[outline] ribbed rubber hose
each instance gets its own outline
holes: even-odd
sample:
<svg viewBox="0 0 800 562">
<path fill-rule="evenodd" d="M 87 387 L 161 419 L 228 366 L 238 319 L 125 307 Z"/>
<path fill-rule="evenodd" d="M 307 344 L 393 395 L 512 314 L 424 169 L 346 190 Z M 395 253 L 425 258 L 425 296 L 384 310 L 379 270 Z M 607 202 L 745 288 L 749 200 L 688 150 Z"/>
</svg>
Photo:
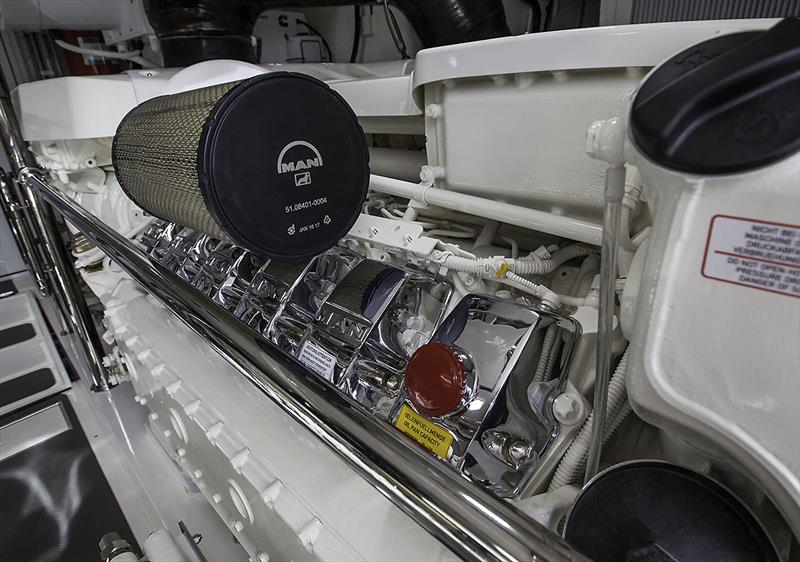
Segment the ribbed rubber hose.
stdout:
<svg viewBox="0 0 800 562">
<path fill-rule="evenodd" d="M 547 328 L 547 330 L 543 339 L 539 361 L 532 382 L 533 384 L 543 382 L 548 371 L 547 369 L 550 362 L 550 356 L 554 346 L 557 329 L 556 323 Z"/>
<path fill-rule="evenodd" d="M 587 246 L 577 244 L 568 246 L 553 253 L 550 261 L 550 270 L 547 272 L 554 270 L 566 262 L 578 257 L 588 256 L 589 255 L 595 253 L 595 250 Z"/>
<path fill-rule="evenodd" d="M 577 482 L 583 477 L 592 435 L 594 412 L 592 412 L 584 423 L 579 432 L 570 445 L 556 470 L 548 488 L 548 493 L 562 486 Z M 607 419 L 604 429 L 603 439 L 604 443 L 610 438 L 619 426 L 631 412 L 631 408 L 627 398 L 625 382 L 628 357 L 628 350 L 627 348 L 620 362 L 611 378 L 608 388 L 608 396 Z"/>
</svg>

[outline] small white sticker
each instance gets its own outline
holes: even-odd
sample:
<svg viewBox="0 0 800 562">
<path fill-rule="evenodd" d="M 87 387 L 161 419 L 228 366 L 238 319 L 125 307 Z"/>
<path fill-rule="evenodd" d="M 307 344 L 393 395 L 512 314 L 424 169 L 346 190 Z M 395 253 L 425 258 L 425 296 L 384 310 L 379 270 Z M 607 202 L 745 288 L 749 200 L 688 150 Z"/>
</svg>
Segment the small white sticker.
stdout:
<svg viewBox="0 0 800 562">
<path fill-rule="evenodd" d="M 298 360 L 314 372 L 322 376 L 328 380 L 332 380 L 332 377 L 336 363 L 336 357 L 310 341 L 306 341 L 301 348 Z"/>
<path fill-rule="evenodd" d="M 716 215 L 711 221 L 701 273 L 704 277 L 779 294 L 800 298 L 800 226 L 730 216 Z"/>
</svg>

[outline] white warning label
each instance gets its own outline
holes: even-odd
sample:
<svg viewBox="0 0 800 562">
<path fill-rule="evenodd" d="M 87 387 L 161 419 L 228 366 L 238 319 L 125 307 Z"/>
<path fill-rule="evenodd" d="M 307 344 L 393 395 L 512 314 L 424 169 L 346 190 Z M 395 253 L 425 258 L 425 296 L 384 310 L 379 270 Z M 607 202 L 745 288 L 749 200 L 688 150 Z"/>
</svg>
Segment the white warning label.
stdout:
<svg viewBox="0 0 800 562">
<path fill-rule="evenodd" d="M 800 299 L 800 225 L 790 225 L 722 215 L 717 215 L 711 220 L 702 270 L 703 277 L 794 297 Z"/>
<path fill-rule="evenodd" d="M 314 372 L 322 376 L 328 380 L 332 380 L 332 376 L 336 362 L 336 357 L 310 341 L 306 341 L 301 348 L 298 360 Z"/>
</svg>

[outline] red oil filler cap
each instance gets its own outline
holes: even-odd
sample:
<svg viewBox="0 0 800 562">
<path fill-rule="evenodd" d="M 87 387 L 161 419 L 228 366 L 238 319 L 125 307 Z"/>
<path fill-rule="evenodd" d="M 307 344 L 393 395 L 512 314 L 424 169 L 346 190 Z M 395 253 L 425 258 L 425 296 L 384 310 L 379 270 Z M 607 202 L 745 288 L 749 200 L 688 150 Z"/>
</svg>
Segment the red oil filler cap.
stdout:
<svg viewBox="0 0 800 562">
<path fill-rule="evenodd" d="M 406 367 L 404 383 L 406 395 L 420 413 L 433 417 L 440 417 L 451 413 L 457 409 L 463 398 L 467 382 L 467 370 L 457 353 L 448 345 L 441 343 L 428 343 L 417 349 L 411 357 Z"/>
</svg>

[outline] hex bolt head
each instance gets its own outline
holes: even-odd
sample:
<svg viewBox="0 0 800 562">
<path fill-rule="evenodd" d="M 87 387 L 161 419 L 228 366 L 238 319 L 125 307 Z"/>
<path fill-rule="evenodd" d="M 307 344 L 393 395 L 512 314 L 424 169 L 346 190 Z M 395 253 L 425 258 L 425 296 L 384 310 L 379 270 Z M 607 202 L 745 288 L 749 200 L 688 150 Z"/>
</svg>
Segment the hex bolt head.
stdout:
<svg viewBox="0 0 800 562">
<path fill-rule="evenodd" d="M 574 425 L 581 422 L 585 416 L 585 406 L 582 400 L 578 397 L 571 393 L 562 393 L 553 401 L 553 415 L 558 422 L 563 425 Z"/>
</svg>

